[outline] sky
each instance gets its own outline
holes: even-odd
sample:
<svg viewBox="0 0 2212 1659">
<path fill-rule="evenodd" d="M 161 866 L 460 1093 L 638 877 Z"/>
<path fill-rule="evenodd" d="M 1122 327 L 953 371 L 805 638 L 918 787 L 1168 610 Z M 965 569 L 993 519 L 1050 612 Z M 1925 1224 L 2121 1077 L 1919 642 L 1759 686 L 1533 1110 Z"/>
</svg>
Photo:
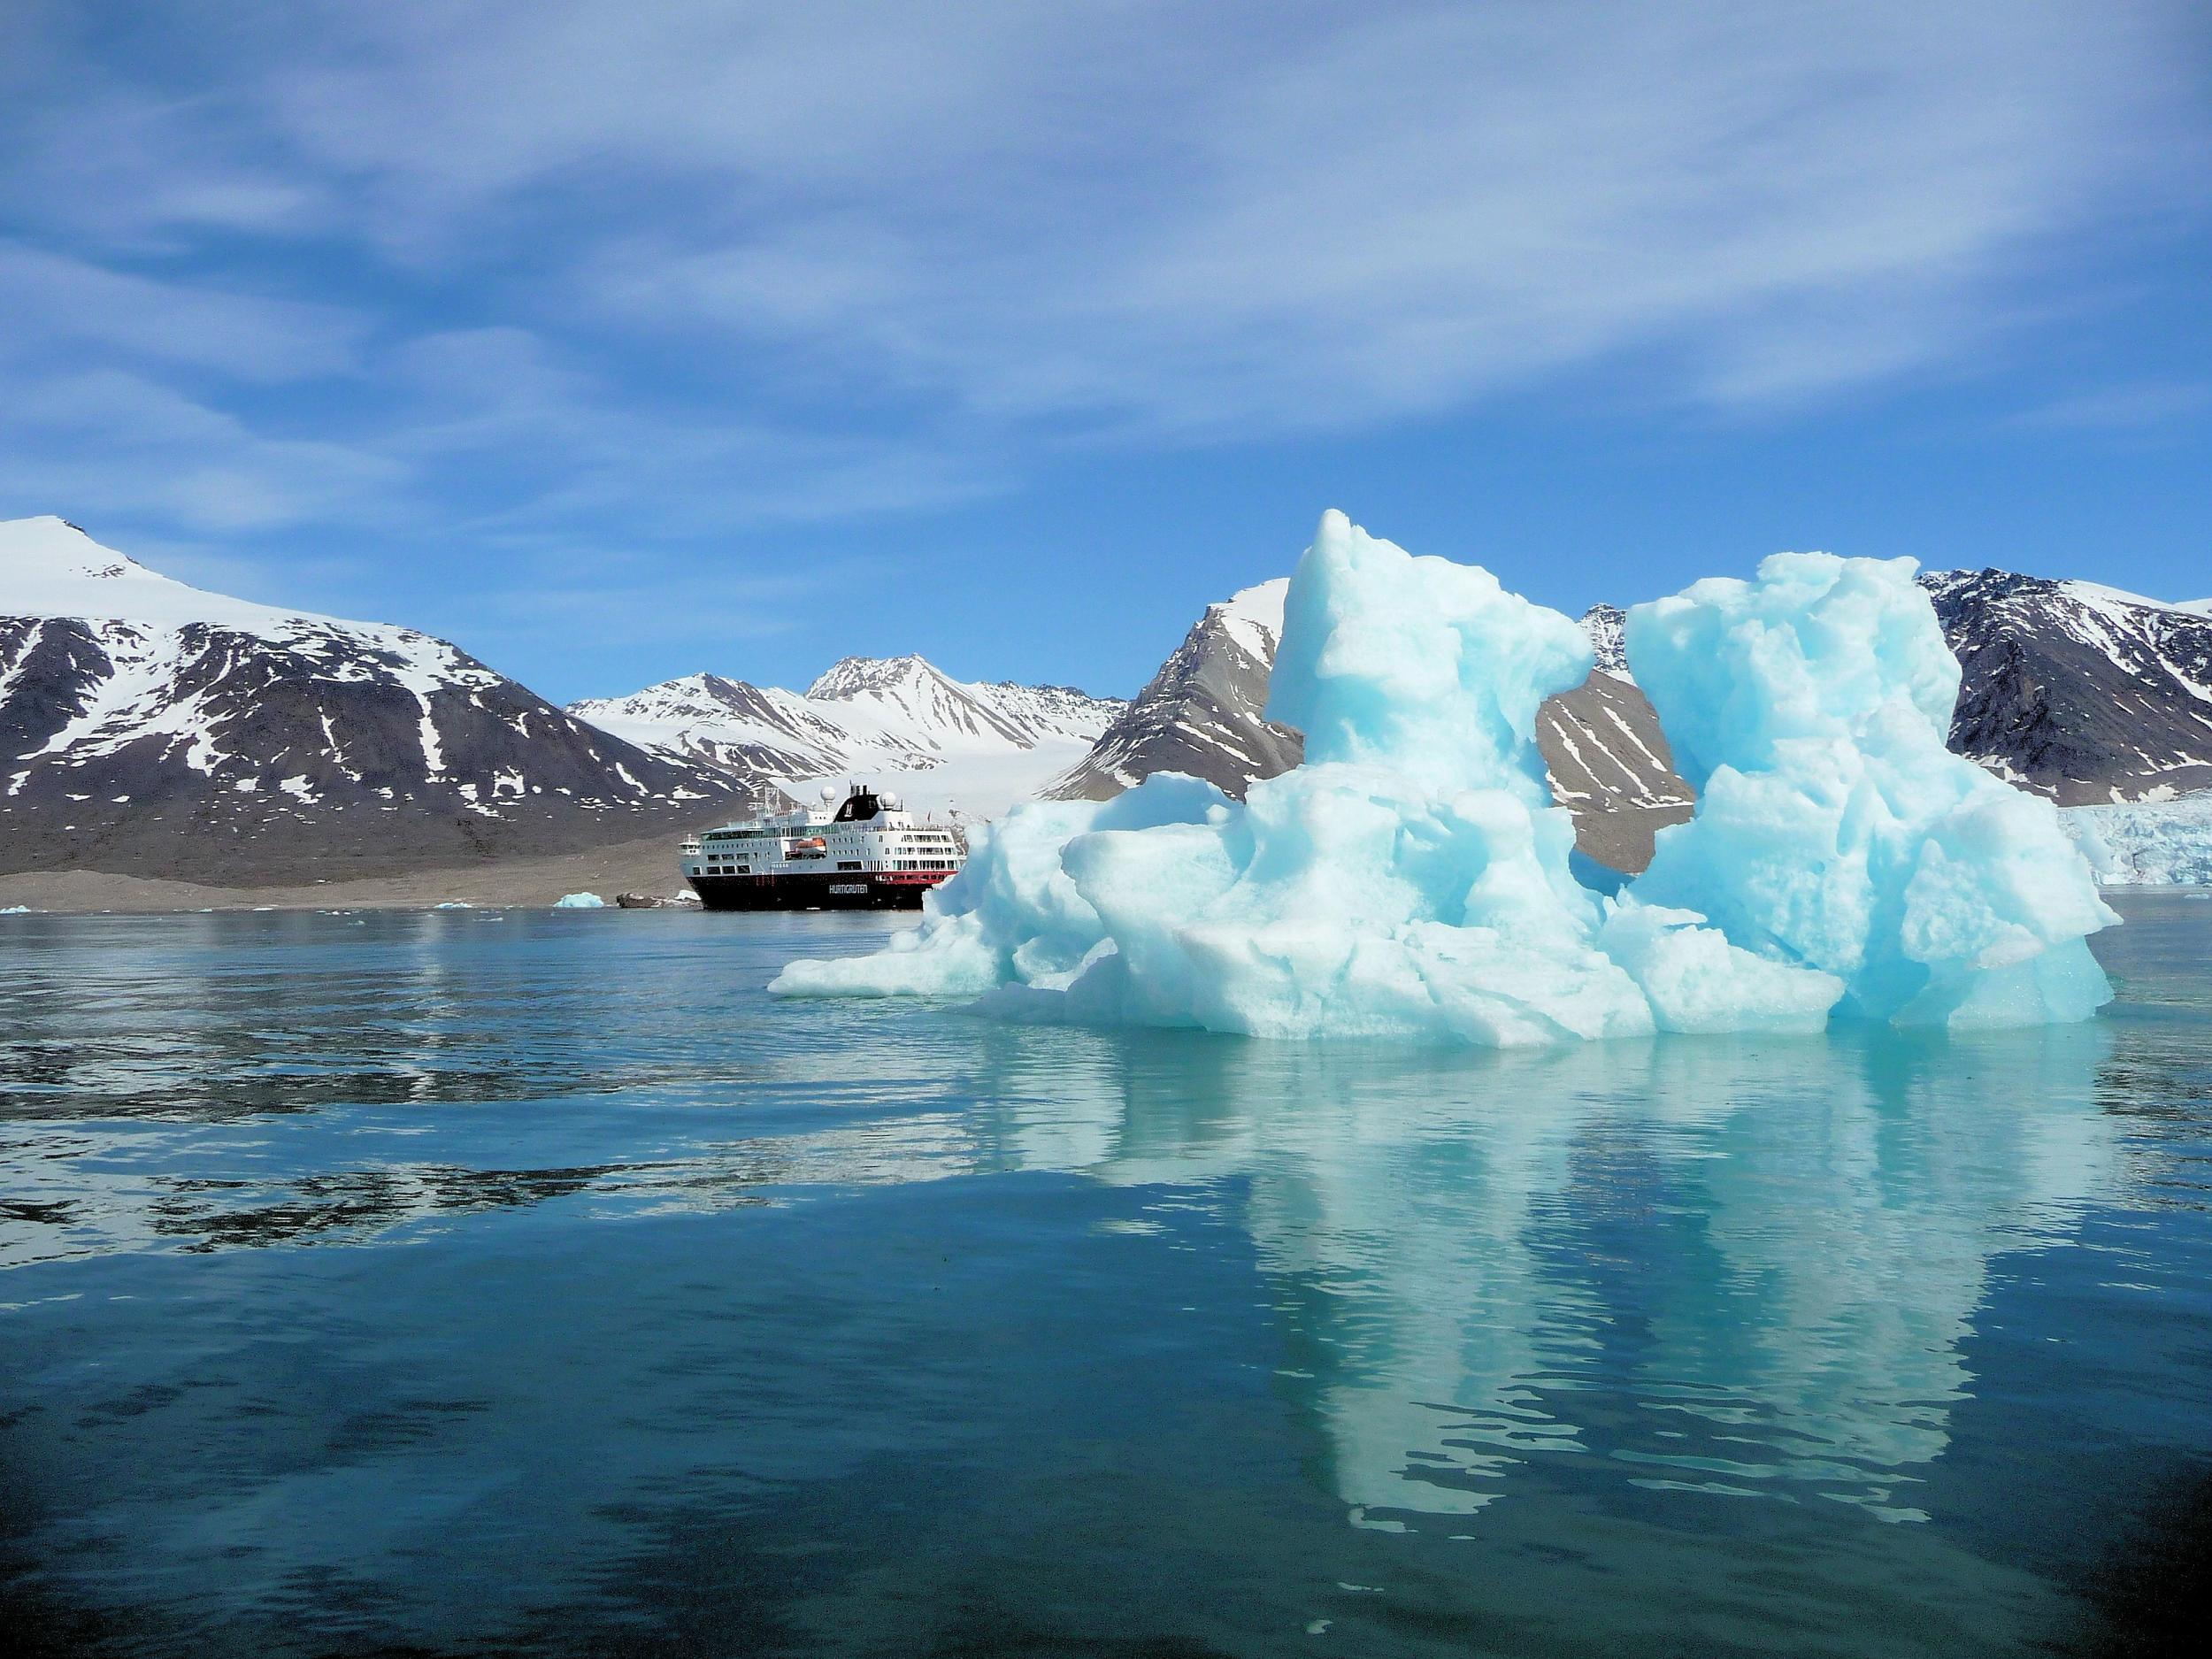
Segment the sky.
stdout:
<svg viewBox="0 0 2212 1659">
<path fill-rule="evenodd" d="M 2212 18 L 2200 0 L 1766 0 L 1170 4 L 1129 0 L 874 5 L 652 0 L 6 1 L 0 35 L 0 518 L 54 511 L 165 572 L 253 599 L 427 628 L 562 701 L 703 670 L 800 687 L 838 657 L 920 651 L 955 674 L 1134 693 L 1207 603 L 1289 569 L 1327 506 L 1417 551 L 1483 563 L 1543 603 L 1634 603 L 1792 548 L 2085 577 L 2170 599 L 2212 595 Z"/>
</svg>

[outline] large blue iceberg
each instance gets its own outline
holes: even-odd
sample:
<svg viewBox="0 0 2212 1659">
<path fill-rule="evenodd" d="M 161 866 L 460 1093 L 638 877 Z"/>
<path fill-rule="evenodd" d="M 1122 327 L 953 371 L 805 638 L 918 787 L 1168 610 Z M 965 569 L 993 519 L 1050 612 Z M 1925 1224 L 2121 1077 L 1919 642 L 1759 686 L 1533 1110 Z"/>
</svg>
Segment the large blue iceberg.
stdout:
<svg viewBox="0 0 2212 1659">
<path fill-rule="evenodd" d="M 1935 1023 L 2031 1023 L 2085 1017 L 2108 995 L 2082 936 L 2113 919 L 2050 809 L 1944 752 L 1943 639 L 1906 565 L 1820 558 L 1769 560 L 1755 584 L 1709 582 L 1632 615 L 1631 658 L 1706 798 L 1696 821 L 1667 833 L 1650 875 L 1607 897 L 1575 879 L 1571 818 L 1551 803 L 1533 734 L 1539 707 L 1588 674 L 1592 652 L 1574 622 L 1504 590 L 1487 571 L 1409 555 L 1329 512 L 1293 579 L 1267 713 L 1306 733 L 1306 764 L 1234 801 L 1196 780 L 1160 774 L 1109 803 L 1037 803 L 979 832 L 965 870 L 934 895 L 922 926 L 870 956 L 789 964 L 770 988 L 785 995 L 956 995 L 1007 1018 L 1181 1025 L 1279 1038 L 1379 1037 L 1511 1046 L 1674 1031 L 1816 1030 L 1834 1014 Z"/>
</svg>

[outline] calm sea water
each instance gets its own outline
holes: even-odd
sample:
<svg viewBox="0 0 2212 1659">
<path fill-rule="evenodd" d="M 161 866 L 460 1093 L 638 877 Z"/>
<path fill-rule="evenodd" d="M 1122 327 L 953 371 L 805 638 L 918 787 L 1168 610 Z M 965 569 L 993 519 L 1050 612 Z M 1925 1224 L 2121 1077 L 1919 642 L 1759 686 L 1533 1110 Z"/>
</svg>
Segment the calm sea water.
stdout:
<svg viewBox="0 0 2212 1659">
<path fill-rule="evenodd" d="M 137 1653 L 1529 1654 L 2009 1654 L 2099 1639 L 2100 1598 L 2201 1509 L 2212 1409 L 2212 902 L 2150 894 L 2104 949 L 2124 1000 L 2093 1027 L 1972 1039 L 1663 1040 L 1508 1056 L 1010 1027 L 913 1003 L 773 1003 L 759 988 L 788 955 L 864 949 L 893 925 L 876 918 L 516 913 L 0 919 L 0 1620 L 35 1646 Z"/>
</svg>

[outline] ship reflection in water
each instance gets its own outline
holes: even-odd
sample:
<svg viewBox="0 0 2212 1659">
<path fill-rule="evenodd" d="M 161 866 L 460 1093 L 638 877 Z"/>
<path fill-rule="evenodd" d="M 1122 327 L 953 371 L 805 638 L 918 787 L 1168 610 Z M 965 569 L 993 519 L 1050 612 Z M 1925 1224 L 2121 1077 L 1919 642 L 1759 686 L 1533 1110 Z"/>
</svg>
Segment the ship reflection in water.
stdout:
<svg viewBox="0 0 2212 1659">
<path fill-rule="evenodd" d="M 8 1593 L 27 1617 L 134 1651 L 718 1647 L 730 1651 L 1279 1651 L 1308 1641 L 1354 1651 L 2006 1653 L 2091 1628 L 2094 1563 L 2208 1440 L 2190 1312 L 2212 1286 L 2203 1194 L 2212 1010 L 2196 910 L 2147 902 L 2124 937 L 2119 1011 L 2093 1025 L 1948 1041 L 1840 1031 L 1813 1039 L 1666 1039 L 1502 1056 L 1008 1026 L 913 1004 L 770 1003 L 757 990 L 782 959 L 879 941 L 877 918 L 202 918 L 150 922 L 31 918 L 0 968 L 0 995 L 27 1017 L 0 1038 L 8 1203 L 0 1207 Z"/>
</svg>

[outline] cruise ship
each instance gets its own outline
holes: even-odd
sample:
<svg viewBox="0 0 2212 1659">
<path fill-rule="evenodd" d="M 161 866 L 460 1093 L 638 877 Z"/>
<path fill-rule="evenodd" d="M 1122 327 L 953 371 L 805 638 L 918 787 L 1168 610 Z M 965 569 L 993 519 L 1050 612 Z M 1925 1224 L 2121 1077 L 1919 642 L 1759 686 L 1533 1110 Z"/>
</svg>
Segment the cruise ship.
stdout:
<svg viewBox="0 0 2212 1659">
<path fill-rule="evenodd" d="M 920 908 L 925 894 L 958 871 L 966 857 L 965 836 L 957 824 L 916 818 L 893 795 L 855 784 L 840 803 L 834 787 L 824 788 L 821 805 L 709 830 L 681 846 L 681 872 L 708 910 L 803 910 Z"/>
</svg>

